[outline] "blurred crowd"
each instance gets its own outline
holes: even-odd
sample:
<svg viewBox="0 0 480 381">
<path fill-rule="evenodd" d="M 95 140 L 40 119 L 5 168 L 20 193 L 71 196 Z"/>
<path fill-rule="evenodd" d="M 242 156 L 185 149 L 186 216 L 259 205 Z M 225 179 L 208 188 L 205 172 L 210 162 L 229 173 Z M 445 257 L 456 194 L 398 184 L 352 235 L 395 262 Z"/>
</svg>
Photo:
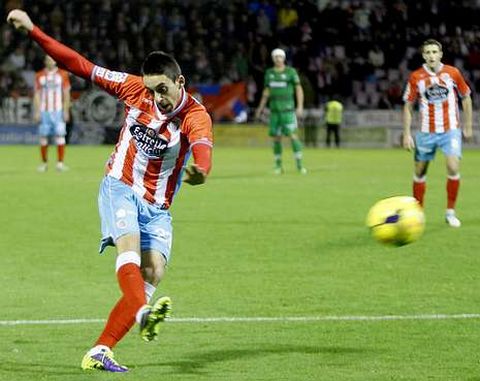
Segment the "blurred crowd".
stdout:
<svg viewBox="0 0 480 381">
<path fill-rule="evenodd" d="M 403 87 L 410 71 L 416 69 L 422 62 L 418 47 L 426 38 L 436 38 L 444 44 L 444 61 L 460 68 L 474 89 L 480 80 L 480 28 L 476 21 L 480 19 L 480 0 L 431 1 L 405 0 L 291 0 L 82 0 L 5 0 L 0 7 L 0 17 L 4 21 L 9 10 L 18 6 L 28 11 L 35 23 L 51 35 L 77 50 L 96 63 L 112 69 L 137 73 L 146 54 L 153 50 L 166 50 L 176 56 L 190 84 L 247 82 L 249 104 L 255 106 L 262 90 L 264 69 L 271 65 L 270 53 L 273 48 L 280 47 L 286 49 L 288 62 L 300 72 L 306 95 L 306 107 L 316 107 L 333 95 L 341 96 L 349 108 L 394 108 L 400 106 Z M 43 54 L 33 43 L 2 22 L 0 26 L 0 97 L 31 93 L 34 71 L 42 68 Z M 79 79 L 73 79 L 74 89 L 81 90 L 90 85 Z"/>
</svg>

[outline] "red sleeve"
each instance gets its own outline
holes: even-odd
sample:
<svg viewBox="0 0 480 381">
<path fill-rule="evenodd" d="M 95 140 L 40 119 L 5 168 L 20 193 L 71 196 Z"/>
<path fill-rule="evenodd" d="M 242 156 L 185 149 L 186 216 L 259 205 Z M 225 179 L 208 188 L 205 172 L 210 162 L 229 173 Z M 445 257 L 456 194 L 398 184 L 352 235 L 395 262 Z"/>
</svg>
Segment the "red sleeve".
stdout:
<svg viewBox="0 0 480 381">
<path fill-rule="evenodd" d="M 182 127 L 182 132 L 186 135 L 191 146 L 202 143 L 213 147 L 213 139 L 212 122 L 210 116 L 202 106 L 198 106 L 198 107 L 188 113 L 188 114 L 185 118 L 184 123 Z"/>
<path fill-rule="evenodd" d="M 192 147 L 192 151 L 194 160 L 194 162 L 197 166 L 199 170 L 206 174 L 210 172 L 212 164 L 212 147 L 205 144 L 197 144 Z"/>
<path fill-rule="evenodd" d="M 30 37 L 39 44 L 44 51 L 54 59 L 57 63 L 66 68 L 69 72 L 86 79 L 90 79 L 94 66 L 94 64 L 75 51 L 69 48 L 47 35 L 36 26 L 33 29 L 30 33 Z"/>
<path fill-rule="evenodd" d="M 95 65 L 80 54 L 57 41 L 43 32 L 35 25 L 33 29 L 30 33 L 30 37 L 40 45 L 44 51 L 54 59 L 58 64 L 77 76 L 90 80 L 111 94 L 119 98 L 128 102 L 130 97 L 134 98 L 138 93 L 144 89 L 143 83 L 141 78 L 127 73 L 111 71 L 107 69 Z"/>
<path fill-rule="evenodd" d="M 94 83 L 105 90 L 112 95 L 129 103 L 135 103 L 138 99 L 139 93 L 140 93 L 146 90 L 141 77 L 122 72 L 112 71 L 99 66 L 95 66 L 91 78 Z"/>
<path fill-rule="evenodd" d="M 212 165 L 212 157 L 213 137 L 212 122 L 210 116 L 202 106 L 198 106 L 187 115 L 182 126 L 182 131 L 187 137 L 192 151 L 195 164 L 205 173 L 208 174 Z"/>
</svg>

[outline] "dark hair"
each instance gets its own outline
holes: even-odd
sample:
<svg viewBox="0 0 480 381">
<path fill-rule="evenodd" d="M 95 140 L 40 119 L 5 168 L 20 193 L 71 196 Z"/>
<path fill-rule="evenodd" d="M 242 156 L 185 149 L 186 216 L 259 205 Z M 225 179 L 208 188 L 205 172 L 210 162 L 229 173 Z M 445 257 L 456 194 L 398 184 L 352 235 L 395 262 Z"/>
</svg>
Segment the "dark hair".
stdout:
<svg viewBox="0 0 480 381">
<path fill-rule="evenodd" d="M 181 73 L 181 70 L 179 65 L 173 56 L 162 51 L 154 51 L 149 53 L 143 62 L 141 70 L 143 75 L 159 75 L 163 74 L 175 82 Z"/>
<path fill-rule="evenodd" d="M 425 46 L 430 45 L 435 45 L 440 49 L 438 50 L 442 51 L 442 44 L 438 41 L 434 39 L 428 39 L 424 41 L 421 46 L 422 53 L 425 47 Z"/>
</svg>

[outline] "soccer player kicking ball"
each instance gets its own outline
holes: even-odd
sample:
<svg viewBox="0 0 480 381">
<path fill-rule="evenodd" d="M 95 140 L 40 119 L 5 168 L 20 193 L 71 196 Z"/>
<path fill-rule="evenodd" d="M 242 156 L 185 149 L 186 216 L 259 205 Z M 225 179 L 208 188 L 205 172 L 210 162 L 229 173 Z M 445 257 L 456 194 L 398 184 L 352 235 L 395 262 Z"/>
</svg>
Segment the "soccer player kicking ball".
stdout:
<svg viewBox="0 0 480 381">
<path fill-rule="evenodd" d="M 142 64 L 142 77 L 108 70 L 92 63 L 76 52 L 51 38 L 34 25 L 27 14 L 20 10 L 12 10 L 6 19 L 18 29 L 23 30 L 48 54 L 57 62 L 74 74 L 90 80 L 124 102 L 126 117 L 118 142 L 106 165 L 106 174 L 101 184 L 98 201 L 102 227 L 101 253 L 107 245 L 115 245 L 117 250 L 116 273 L 122 296 L 111 312 L 105 327 L 92 349 L 87 352 L 81 364 L 82 369 L 97 369 L 113 372 L 127 372 L 127 367 L 121 365 L 114 359 L 112 349 L 137 321 L 141 336 L 146 342 L 157 338 L 161 322 L 169 315 L 171 307 L 170 297 L 162 297 L 149 305 L 149 301 L 163 276 L 170 254 L 172 235 L 171 217 L 168 210 L 179 187 L 184 165 L 192 152 L 195 164 L 186 169 L 185 182 L 195 185 L 204 183 L 211 166 L 212 136 L 212 123 L 207 111 L 184 90 L 185 80 L 175 59 L 166 53 L 156 51 L 149 54 Z"/>
<path fill-rule="evenodd" d="M 426 176 L 429 164 L 434 157 L 437 148 L 441 149 L 446 157 L 447 177 L 447 206 L 445 218 L 450 227 L 460 227 L 461 223 L 455 213 L 455 207 L 460 181 L 459 171 L 461 154 L 462 138 L 458 113 L 458 94 L 462 99 L 462 105 L 464 117 L 463 130 L 463 136 L 468 140 L 472 135 L 472 105 L 469 88 L 462 75 L 458 69 L 441 63 L 442 54 L 442 46 L 437 40 L 429 39 L 422 44 L 422 53 L 425 64 L 411 74 L 405 90 L 404 97 L 403 128 L 404 126 L 403 145 L 407 150 L 415 149 L 415 171 L 413 183 L 413 195 L 423 207 L 426 184 Z M 412 113 L 413 104 L 418 100 L 419 101 L 421 128 L 413 140 L 411 133 Z"/>
</svg>

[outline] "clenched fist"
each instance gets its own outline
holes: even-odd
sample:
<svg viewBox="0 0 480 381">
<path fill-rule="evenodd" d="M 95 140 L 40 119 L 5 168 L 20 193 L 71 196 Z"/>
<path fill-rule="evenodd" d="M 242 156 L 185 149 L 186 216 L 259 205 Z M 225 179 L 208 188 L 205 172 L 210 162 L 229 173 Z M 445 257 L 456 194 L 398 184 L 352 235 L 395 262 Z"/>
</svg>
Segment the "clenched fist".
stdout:
<svg viewBox="0 0 480 381">
<path fill-rule="evenodd" d="M 28 33 L 29 32 L 33 30 L 34 25 L 27 13 L 23 11 L 18 9 L 13 9 L 15 10 L 10 11 L 7 17 L 7 22 L 11 24 L 18 30 L 20 30 Z"/>
</svg>

